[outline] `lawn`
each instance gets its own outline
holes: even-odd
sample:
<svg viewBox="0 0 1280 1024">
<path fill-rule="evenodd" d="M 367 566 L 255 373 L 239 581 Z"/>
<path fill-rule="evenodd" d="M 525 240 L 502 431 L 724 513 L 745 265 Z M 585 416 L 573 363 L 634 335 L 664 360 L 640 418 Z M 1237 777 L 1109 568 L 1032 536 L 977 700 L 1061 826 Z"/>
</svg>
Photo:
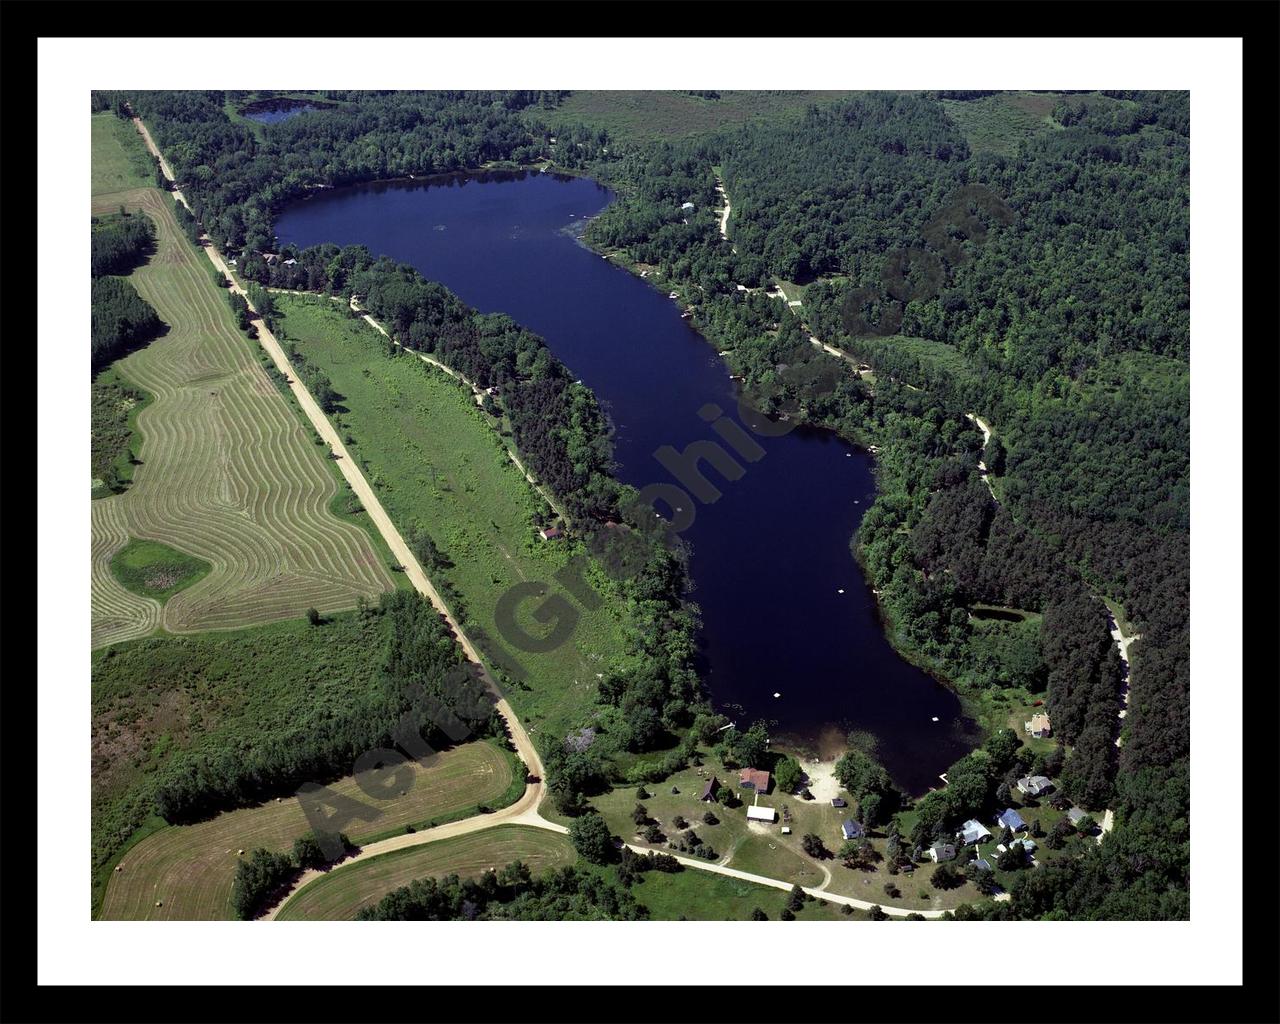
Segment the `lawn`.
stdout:
<svg viewBox="0 0 1280 1024">
<path fill-rule="evenodd" d="M 632 891 L 638 902 L 646 906 L 654 920 L 726 921 L 749 920 L 756 908 L 763 910 L 769 920 L 778 920 L 789 898 L 786 891 L 690 868 L 674 873 L 646 872 Z M 857 910 L 845 915 L 840 905 L 816 899 L 805 903 L 795 916 L 798 921 L 867 920 L 869 912 Z"/>
<path fill-rule="evenodd" d="M 455 873 L 462 877 L 477 877 L 491 868 L 498 869 L 519 859 L 535 874 L 574 863 L 578 857 L 568 839 L 561 834 L 528 825 L 500 825 L 491 829 L 404 849 L 338 868 L 296 892 L 280 910 L 276 920 L 352 920 L 363 907 L 371 906 L 388 893 L 424 877 L 440 877 Z"/>
<path fill-rule="evenodd" d="M 617 142 L 638 144 L 713 133 L 734 128 L 749 122 L 777 123 L 800 118 L 810 105 L 831 103 L 855 93 L 848 91 L 793 91 L 789 92 L 743 91 L 721 92 L 718 99 L 705 98 L 678 91 L 585 90 L 571 93 L 556 109 L 530 108 L 525 114 L 526 119 L 540 121 L 553 126 L 580 124 L 605 129 Z"/>
<path fill-rule="evenodd" d="M 122 857 L 107 884 L 100 915 L 104 919 L 230 920 L 230 897 L 238 851 L 263 847 L 280 852 L 288 851 L 294 840 L 312 831 L 300 803 L 293 799 L 279 798 L 268 803 L 227 812 L 197 824 L 164 828 L 140 841 Z M 388 799 L 374 799 L 361 791 L 351 776 L 334 783 L 329 788 L 376 811 L 376 817 L 344 828 L 354 843 L 369 842 L 403 830 L 406 825 L 424 827 L 430 822 L 470 815 L 478 802 L 497 808 L 513 801 L 523 787 L 523 779 L 515 780 L 512 756 L 492 743 L 478 740 L 441 753 L 425 768 L 412 763 L 413 785 Z"/>
<path fill-rule="evenodd" d="M 136 462 L 128 490 L 92 503 L 92 640 L 95 647 L 145 635 L 160 627 L 172 633 L 234 628 L 300 616 L 311 606 L 325 614 L 353 607 L 361 596 L 372 599 L 395 584 L 364 527 L 335 517 L 329 507 L 338 490 L 333 471 L 260 365 L 256 346 L 238 332 L 224 297 L 214 285 L 204 256 L 180 234 L 168 195 L 148 187 L 95 202 L 95 213 L 112 210 L 122 203 L 149 216 L 157 227 L 157 248 L 151 259 L 128 278 L 169 327 L 161 337 L 115 364 L 120 373 L 154 398 L 136 415 Z M 208 562 L 209 574 L 163 603 L 124 588 L 111 570 L 111 560 L 131 539 L 156 541 Z"/>
<path fill-rule="evenodd" d="M 545 503 L 509 459 L 494 419 L 479 409 L 466 387 L 412 354 L 386 355 L 386 340 L 364 321 L 348 319 L 331 300 L 315 297 L 277 294 L 281 334 L 330 378 L 344 409 L 334 419 L 398 528 L 408 536 L 416 530 L 428 535 L 448 563 L 429 570 L 465 630 L 498 637 L 494 614 L 498 599 L 517 583 L 548 580 L 570 557 L 569 545 L 540 541 L 536 531 L 549 515 Z M 507 696 L 536 741 L 558 742 L 570 729 L 590 724 L 599 674 L 628 662 L 634 648 L 627 635 L 630 622 L 623 608 L 608 600 L 594 611 L 582 610 L 572 640 L 547 653 L 513 652 L 529 674 L 523 685 L 513 685 Z M 523 603 L 516 618 L 532 635 L 544 635 L 547 627 L 532 620 L 537 601 Z"/>
<path fill-rule="evenodd" d="M 112 111 L 91 115 L 91 193 L 95 196 L 154 186 L 155 182 L 154 164 L 132 122 L 120 119 Z"/>
<path fill-rule="evenodd" d="M 205 577 L 211 569 L 209 563 L 155 541 L 132 539 L 112 557 L 110 564 L 111 571 L 124 587 L 134 593 L 164 601 Z"/>
</svg>

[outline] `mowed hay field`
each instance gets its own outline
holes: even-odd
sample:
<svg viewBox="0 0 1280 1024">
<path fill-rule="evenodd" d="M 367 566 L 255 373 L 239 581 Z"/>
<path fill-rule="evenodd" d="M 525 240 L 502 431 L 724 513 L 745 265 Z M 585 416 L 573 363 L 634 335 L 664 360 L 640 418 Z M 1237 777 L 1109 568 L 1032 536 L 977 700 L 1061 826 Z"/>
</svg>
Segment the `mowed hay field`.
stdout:
<svg viewBox="0 0 1280 1024">
<path fill-rule="evenodd" d="M 422 878 L 456 874 L 463 878 L 476 877 L 492 868 L 499 869 L 516 860 L 526 863 L 535 877 L 545 871 L 574 863 L 578 856 L 565 835 L 528 825 L 504 825 L 463 836 L 400 850 L 333 870 L 295 893 L 281 909 L 275 920 L 353 920 L 361 909 L 374 905 L 389 892 Z"/>
<path fill-rule="evenodd" d="M 114 364 L 122 375 L 155 397 L 137 417 L 141 460 L 127 492 L 95 501 L 92 508 L 92 646 L 141 637 L 160 627 L 174 633 L 233 628 L 302 616 L 310 606 L 324 613 L 353 607 L 361 595 L 371 598 L 395 585 L 366 532 L 337 518 L 328 506 L 338 488 L 322 447 L 316 446 L 260 364 L 252 343 L 237 331 L 224 297 L 213 283 L 205 257 L 180 234 L 169 197 L 154 188 L 95 198 L 94 212 L 114 211 L 122 204 L 145 213 L 157 224 L 157 250 L 150 262 L 128 278 L 170 328 L 163 336 Z M 132 538 L 154 540 L 210 563 L 209 575 L 164 603 L 127 591 L 110 571 L 111 558 Z"/>
<path fill-rule="evenodd" d="M 238 849 L 264 848 L 287 853 L 294 840 L 313 831 L 301 806 L 294 798 L 284 798 L 254 807 L 238 809 L 193 825 L 167 827 L 143 840 L 125 854 L 108 883 L 99 918 L 105 919 L 231 920 L 230 899 Z M 512 758 L 490 742 L 476 741 L 438 754 L 426 768 L 413 764 L 414 784 L 388 800 L 375 800 L 361 791 L 354 777 L 343 778 L 328 788 L 380 813 L 369 821 L 356 820 L 340 827 L 354 843 L 365 842 L 474 807 L 478 803 L 500 805 L 515 783 Z"/>
<path fill-rule="evenodd" d="M 410 352 L 388 357 L 386 340 L 367 322 L 347 318 L 335 302 L 323 298 L 278 293 L 275 298 L 283 334 L 304 357 L 327 374 L 347 410 L 340 415 L 341 432 L 353 438 L 350 455 L 360 461 L 391 518 L 403 533 L 423 530 L 453 565 L 431 574 L 461 597 L 460 622 L 474 640 L 480 630 L 510 651 L 494 624 L 497 602 L 513 585 L 544 580 L 551 594 L 553 574 L 570 559 L 565 544 L 539 540 L 536 530 L 550 515 L 546 504 L 511 461 L 492 420 L 477 405 L 466 387 Z M 570 639 L 550 652 L 511 652 L 528 672 L 527 687 L 511 686 L 506 695 L 536 741 L 559 742 L 569 728 L 579 726 L 595 698 L 598 673 L 627 666 L 632 648 L 626 632 L 632 627 L 623 602 L 606 600 L 593 611 L 574 606 L 580 616 Z M 517 623 L 532 636 L 545 636 L 548 627 L 532 618 L 541 602 L 528 600 L 516 612 Z"/>
<path fill-rule="evenodd" d="M 132 122 L 120 119 L 110 112 L 91 115 L 91 191 L 94 196 L 153 186 L 155 182 L 153 162 Z"/>
</svg>

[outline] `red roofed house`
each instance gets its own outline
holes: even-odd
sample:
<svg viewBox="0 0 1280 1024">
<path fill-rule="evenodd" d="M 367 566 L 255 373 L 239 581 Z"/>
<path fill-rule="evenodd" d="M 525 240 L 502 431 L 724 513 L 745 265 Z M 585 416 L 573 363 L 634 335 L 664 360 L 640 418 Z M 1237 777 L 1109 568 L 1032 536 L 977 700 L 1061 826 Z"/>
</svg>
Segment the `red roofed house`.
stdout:
<svg viewBox="0 0 1280 1024">
<path fill-rule="evenodd" d="M 770 785 L 770 772 L 747 768 L 740 771 L 739 782 L 742 787 L 752 789 L 761 794 L 767 793 Z"/>
<path fill-rule="evenodd" d="M 541 530 L 539 532 L 540 537 L 545 540 L 549 540 L 558 538 L 562 536 L 562 531 L 557 527 L 552 526 Z"/>
</svg>

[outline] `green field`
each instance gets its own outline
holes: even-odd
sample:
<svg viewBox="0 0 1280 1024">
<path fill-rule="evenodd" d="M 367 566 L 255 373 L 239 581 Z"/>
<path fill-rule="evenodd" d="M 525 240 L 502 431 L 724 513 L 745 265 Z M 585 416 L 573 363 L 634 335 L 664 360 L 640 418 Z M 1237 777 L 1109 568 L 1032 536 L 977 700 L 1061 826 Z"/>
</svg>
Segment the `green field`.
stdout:
<svg viewBox="0 0 1280 1024">
<path fill-rule="evenodd" d="M 366 530 L 335 518 L 329 507 L 338 489 L 332 469 L 262 369 L 254 345 L 237 332 L 226 301 L 213 284 L 203 256 L 180 235 L 168 197 L 154 189 L 142 189 L 101 200 L 104 211 L 122 203 L 146 213 L 157 224 L 157 252 L 128 278 L 170 327 L 163 336 L 115 364 L 120 373 L 155 397 L 137 416 L 138 459 L 128 491 L 93 502 L 92 636 L 94 647 L 148 634 L 160 626 L 170 632 L 225 629 L 301 616 L 309 606 L 326 613 L 352 607 L 360 596 L 371 598 L 394 585 Z M 209 574 L 165 604 L 127 591 L 110 570 L 111 559 L 131 538 L 159 541 L 210 563 Z"/>
<path fill-rule="evenodd" d="M 164 601 L 202 579 L 210 570 L 209 563 L 155 541 L 132 539 L 113 556 L 110 563 L 113 574 L 124 587 L 134 593 Z"/>
<path fill-rule="evenodd" d="M 418 879 L 456 874 L 462 877 L 476 877 L 492 868 L 497 869 L 518 860 L 524 862 L 535 876 L 544 871 L 574 863 L 578 857 L 568 839 L 562 834 L 527 825 L 502 825 L 487 830 L 396 851 L 336 869 L 298 891 L 281 909 L 277 920 L 352 920 L 362 908 L 373 905 L 388 893 Z"/>
<path fill-rule="evenodd" d="M 762 910 L 771 921 L 778 920 L 789 898 L 787 891 L 691 868 L 676 873 L 646 872 L 632 891 L 638 902 L 647 907 L 654 920 L 722 921 L 749 920 L 755 908 Z M 837 904 L 817 899 L 806 903 L 794 916 L 799 921 L 866 920 L 869 912 L 857 910 L 847 916 Z"/>
<path fill-rule="evenodd" d="M 540 541 L 536 528 L 548 518 L 547 506 L 512 463 L 490 417 L 479 409 L 466 387 L 411 354 L 386 355 L 386 340 L 364 321 L 347 319 L 328 299 L 282 294 L 276 296 L 284 334 L 309 361 L 325 371 L 348 411 L 339 416 L 340 429 L 353 439 L 352 456 L 358 459 L 401 532 L 424 531 L 453 566 L 430 572 L 451 588 L 446 597 L 466 630 L 477 626 L 495 639 L 494 610 L 498 600 L 514 583 L 549 580 L 570 554 L 564 545 Z M 588 723 L 599 673 L 628 661 L 630 649 L 624 612 L 608 601 L 595 611 L 583 612 L 571 639 L 550 653 L 513 652 L 529 674 L 525 686 L 512 686 L 507 695 L 535 741 L 548 734 L 557 742 L 568 730 Z M 546 627 L 531 620 L 532 601 L 524 603 L 517 618 L 532 635 L 544 635 Z"/>
<path fill-rule="evenodd" d="M 1062 130 L 1050 114 L 1061 98 L 1055 93 L 1009 92 L 970 100 L 942 100 L 943 105 L 948 115 L 962 131 L 974 152 L 991 152 L 1009 156 L 1015 155 L 1021 142 L 1046 132 Z"/>
<path fill-rule="evenodd" d="M 100 914 L 102 919 L 230 920 L 230 897 L 238 851 L 263 847 L 280 852 L 288 851 L 294 840 L 312 831 L 297 800 L 283 798 L 254 807 L 238 809 L 196 824 L 163 828 L 131 847 L 109 874 Z M 375 799 L 362 792 L 351 776 L 331 784 L 330 789 L 379 811 L 377 818 L 347 826 L 344 830 L 357 845 L 403 831 L 405 825 L 424 826 L 428 821 L 470 815 L 478 801 L 496 807 L 512 802 L 523 788 L 523 779 L 515 779 L 512 756 L 490 742 L 473 742 L 438 754 L 426 768 L 412 764 L 414 784 L 388 800 Z"/>
<path fill-rule="evenodd" d="M 498 868 L 520 859 L 535 873 L 573 863 L 583 868 L 566 836 L 531 826 L 503 825 L 485 831 L 400 850 L 334 870 L 295 893 L 281 909 L 276 920 L 352 920 L 363 907 L 373 905 L 386 894 L 417 879 L 455 874 L 474 878 L 491 868 Z M 778 920 L 789 896 L 786 891 L 688 868 L 676 873 L 645 872 L 631 890 L 637 901 L 646 907 L 654 920 L 748 920 L 756 907 L 764 911 L 771 920 Z M 868 917 L 862 910 L 846 916 L 836 904 L 818 900 L 805 903 L 796 920 L 854 920 Z M 603 872 L 616 882 L 616 870 L 606 867 Z"/>
<path fill-rule="evenodd" d="M 132 122 L 122 120 L 109 111 L 91 116 L 91 143 L 92 149 L 91 188 L 93 196 L 155 186 L 154 164 Z"/>
<path fill-rule="evenodd" d="M 712 133 L 751 122 L 780 122 L 800 117 L 810 105 L 829 103 L 854 94 L 849 91 L 742 91 L 722 92 L 719 99 L 709 99 L 674 91 L 606 90 L 573 91 L 554 111 L 531 107 L 525 117 L 552 125 L 582 124 L 604 129 L 620 143 L 642 143 Z"/>
</svg>

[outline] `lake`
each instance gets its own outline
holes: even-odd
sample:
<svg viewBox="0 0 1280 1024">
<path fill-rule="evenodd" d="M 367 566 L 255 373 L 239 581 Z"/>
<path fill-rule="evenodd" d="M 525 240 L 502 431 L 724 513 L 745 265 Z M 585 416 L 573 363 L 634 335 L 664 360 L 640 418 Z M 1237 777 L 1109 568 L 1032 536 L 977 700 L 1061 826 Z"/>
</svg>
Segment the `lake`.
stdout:
<svg viewBox="0 0 1280 1024">
<path fill-rule="evenodd" d="M 308 111 L 314 110 L 327 109 L 328 105 L 287 98 L 279 98 L 254 102 L 242 108 L 239 113 L 249 119 L 267 124 L 275 124 Z"/>
<path fill-rule="evenodd" d="M 702 466 L 722 497 L 696 506 L 694 523 L 681 534 L 691 545 L 692 598 L 702 609 L 706 685 L 714 705 L 744 728 L 757 718 L 769 720 L 774 741 L 828 756 L 843 749 L 845 735 L 854 730 L 899 784 L 916 795 L 938 782 L 936 777 L 976 742 L 978 734 L 953 692 L 897 655 L 883 634 L 873 597 L 850 551 L 850 539 L 875 495 L 872 457 L 826 432 L 801 428 L 779 437 L 756 437 L 765 453 L 733 482 Z M 281 244 L 358 244 L 412 265 L 482 311 L 505 313 L 544 337 L 552 350 L 598 397 L 616 425 L 617 476 L 636 487 L 675 480 L 653 455 L 661 447 L 720 440 L 698 413 L 710 402 L 737 419 L 737 396 L 727 368 L 709 343 L 688 325 L 666 294 L 579 244 L 572 230 L 612 201 L 613 193 L 591 180 L 529 171 L 367 185 L 318 194 L 286 208 L 276 226 Z"/>
</svg>

